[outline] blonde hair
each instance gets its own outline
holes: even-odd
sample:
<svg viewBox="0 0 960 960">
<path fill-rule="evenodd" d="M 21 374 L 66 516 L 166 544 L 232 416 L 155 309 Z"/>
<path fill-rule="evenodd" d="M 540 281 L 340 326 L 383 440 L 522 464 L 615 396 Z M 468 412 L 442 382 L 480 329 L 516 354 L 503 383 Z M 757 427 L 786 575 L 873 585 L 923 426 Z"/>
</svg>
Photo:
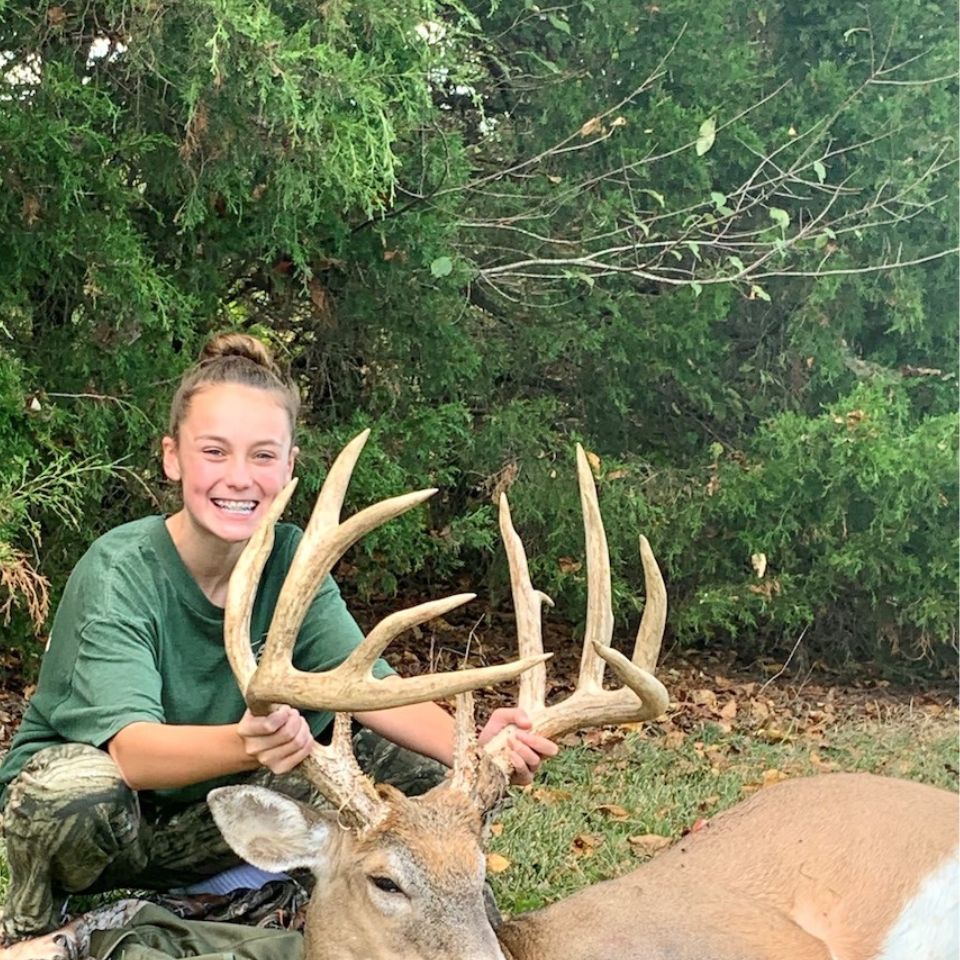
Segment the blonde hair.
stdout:
<svg viewBox="0 0 960 960">
<path fill-rule="evenodd" d="M 300 405 L 300 397 L 295 387 L 277 364 L 269 347 L 259 339 L 244 333 L 224 333 L 213 336 L 203 347 L 199 360 L 185 372 L 172 401 L 169 420 L 169 436 L 177 439 L 180 425 L 187 415 L 193 396 L 207 387 L 220 384 L 238 384 L 268 391 L 277 395 L 290 420 L 291 436 L 294 432 Z"/>
</svg>

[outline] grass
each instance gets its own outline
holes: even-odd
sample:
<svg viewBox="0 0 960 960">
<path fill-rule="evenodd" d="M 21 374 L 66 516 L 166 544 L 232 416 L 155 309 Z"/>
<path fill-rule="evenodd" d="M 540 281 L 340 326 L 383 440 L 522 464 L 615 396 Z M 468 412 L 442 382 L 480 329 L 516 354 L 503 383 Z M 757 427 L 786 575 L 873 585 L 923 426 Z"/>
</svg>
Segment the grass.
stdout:
<svg viewBox="0 0 960 960">
<path fill-rule="evenodd" d="M 787 732 L 773 743 L 707 722 L 684 733 L 651 736 L 650 732 L 610 735 L 596 747 L 570 746 L 548 764 L 534 786 L 519 792 L 494 826 L 490 877 L 501 909 L 508 915 L 542 906 L 587 885 L 632 870 L 647 857 L 647 844 L 636 839 L 652 834 L 676 839 L 698 819 L 713 816 L 766 784 L 782 778 L 839 770 L 860 770 L 923 781 L 956 791 L 958 754 L 956 718 L 953 711 L 941 718 L 907 714 L 875 721 L 844 721 L 817 737 Z M 8 874 L 0 845 L 0 903 L 4 901 Z"/>
<path fill-rule="evenodd" d="M 957 790 L 957 729 L 955 719 L 920 718 L 852 723 L 834 728 L 826 738 L 789 737 L 773 744 L 737 733 L 726 734 L 716 724 L 706 724 L 667 744 L 665 736 L 647 740 L 636 734 L 609 743 L 605 749 L 569 748 L 547 766 L 536 785 L 519 794 L 495 826 L 491 846 L 491 881 L 502 911 L 511 914 L 540 907 L 582 887 L 632 870 L 651 854 L 645 834 L 677 838 L 698 819 L 710 817 L 777 779 L 840 770 L 858 770 L 922 781 Z"/>
</svg>

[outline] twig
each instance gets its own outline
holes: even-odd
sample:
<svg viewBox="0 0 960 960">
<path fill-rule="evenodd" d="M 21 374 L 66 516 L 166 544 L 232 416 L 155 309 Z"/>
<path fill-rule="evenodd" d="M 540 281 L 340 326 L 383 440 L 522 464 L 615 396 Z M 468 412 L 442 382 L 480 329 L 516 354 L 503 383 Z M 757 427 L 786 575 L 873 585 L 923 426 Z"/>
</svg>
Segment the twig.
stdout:
<svg viewBox="0 0 960 960">
<path fill-rule="evenodd" d="M 758 693 L 758 696 L 764 692 L 766 688 L 784 674 L 801 643 L 807 631 L 809 624 L 802 630 L 790 653 L 778 672 L 766 681 L 761 687 Z"/>
</svg>

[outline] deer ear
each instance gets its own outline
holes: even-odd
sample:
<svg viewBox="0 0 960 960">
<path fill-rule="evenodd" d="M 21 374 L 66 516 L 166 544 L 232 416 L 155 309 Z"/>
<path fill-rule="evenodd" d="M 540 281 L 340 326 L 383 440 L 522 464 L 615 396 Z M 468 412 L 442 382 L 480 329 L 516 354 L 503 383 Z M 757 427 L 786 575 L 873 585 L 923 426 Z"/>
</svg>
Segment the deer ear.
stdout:
<svg viewBox="0 0 960 960">
<path fill-rule="evenodd" d="M 215 822 L 231 848 L 246 861 L 262 869 L 275 872 L 305 867 L 320 873 L 330 861 L 332 844 L 337 836 L 329 819 L 322 813 L 287 797 L 264 788 L 251 786 L 230 786 L 211 790 L 207 797 Z"/>
</svg>

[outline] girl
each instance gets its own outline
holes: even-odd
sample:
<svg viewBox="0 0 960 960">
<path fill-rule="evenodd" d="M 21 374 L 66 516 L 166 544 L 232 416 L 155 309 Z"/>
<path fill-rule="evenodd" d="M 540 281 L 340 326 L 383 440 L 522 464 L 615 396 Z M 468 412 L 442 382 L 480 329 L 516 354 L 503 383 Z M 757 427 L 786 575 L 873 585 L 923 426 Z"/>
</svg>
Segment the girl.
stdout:
<svg viewBox="0 0 960 960">
<path fill-rule="evenodd" d="M 185 374 L 172 403 L 168 435 L 162 439 L 164 474 L 182 487 L 182 508 L 170 517 L 152 516 L 122 525 L 97 539 L 73 570 L 56 615 L 36 691 L 0 770 L 9 884 L 0 933 L 7 942 L 56 928 L 67 894 L 129 886 L 168 889 L 212 876 L 238 863 L 216 829 L 203 798 L 212 787 L 253 777 L 304 800 L 310 788 L 291 773 L 329 727 L 331 714 L 283 707 L 262 718 L 247 712 L 223 649 L 223 610 L 229 577 L 242 550 L 276 495 L 290 479 L 298 451 L 293 436 L 299 401 L 262 342 L 244 334 L 224 334 L 207 343 L 199 362 Z M 437 762 L 450 764 L 453 750 L 453 721 L 437 705 L 428 703 L 359 714 L 358 758 L 375 780 L 390 782 L 409 793 L 421 792 L 439 779 Z M 331 578 L 319 590 L 299 634 L 293 660 L 300 669 L 323 671 L 343 660 L 362 637 Z M 301 533 L 293 524 L 278 524 L 274 548 L 262 578 L 251 624 L 251 637 L 262 637 Z M 483 743 L 510 722 L 521 727 L 514 741 L 515 782 L 529 782 L 543 757 L 556 753 L 553 743 L 528 732 L 529 722 L 519 709 L 496 710 L 479 737 Z M 381 661 L 375 673 L 384 676 L 391 669 Z"/>
</svg>

